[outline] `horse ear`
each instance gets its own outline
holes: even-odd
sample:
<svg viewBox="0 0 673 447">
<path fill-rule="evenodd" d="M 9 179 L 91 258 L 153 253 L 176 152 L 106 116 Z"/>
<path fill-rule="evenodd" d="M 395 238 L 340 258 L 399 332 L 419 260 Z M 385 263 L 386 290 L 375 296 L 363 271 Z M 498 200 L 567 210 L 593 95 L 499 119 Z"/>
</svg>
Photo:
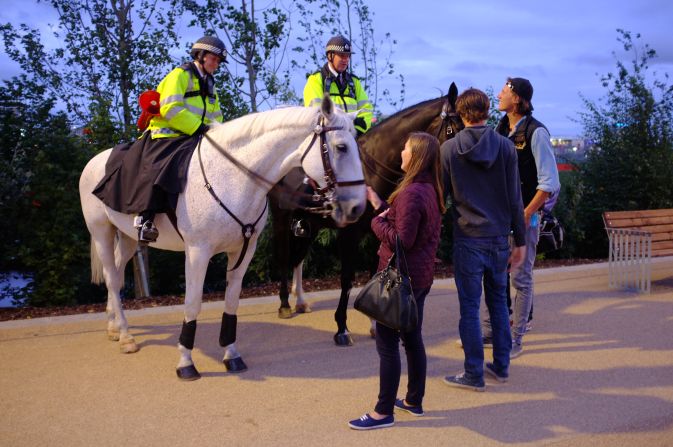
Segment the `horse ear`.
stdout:
<svg viewBox="0 0 673 447">
<path fill-rule="evenodd" d="M 458 90 L 456 85 L 455 82 L 452 82 L 449 89 L 448 95 L 448 99 L 450 104 L 455 107 L 455 103 L 458 95 Z"/>
<path fill-rule="evenodd" d="M 321 104 L 321 111 L 324 116 L 329 119 L 333 114 L 334 112 L 334 104 L 331 99 L 330 94 L 326 93 Z"/>
</svg>

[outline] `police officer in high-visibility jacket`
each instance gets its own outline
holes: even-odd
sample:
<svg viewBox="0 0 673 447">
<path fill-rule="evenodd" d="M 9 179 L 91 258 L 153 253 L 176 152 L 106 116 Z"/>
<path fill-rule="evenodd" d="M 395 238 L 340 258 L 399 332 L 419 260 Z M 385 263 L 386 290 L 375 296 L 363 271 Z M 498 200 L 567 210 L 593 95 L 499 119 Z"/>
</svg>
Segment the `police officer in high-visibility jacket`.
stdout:
<svg viewBox="0 0 673 447">
<path fill-rule="evenodd" d="M 155 242 L 159 234 L 153 221 L 157 213 L 168 213 L 169 219 L 174 213 L 178 197 L 186 185 L 187 168 L 201 135 L 208 130 L 210 124 L 223 122 L 223 117 L 213 77 L 221 62 L 226 62 L 226 50 L 222 41 L 215 36 L 204 36 L 196 41 L 190 51 L 192 61 L 174 69 L 163 79 L 157 88 L 159 96 L 159 114 L 152 117 L 141 138 L 134 142 L 121 144 L 114 148 L 106 166 L 106 175 L 92 192 L 109 207 L 121 213 L 137 215 L 134 223 L 138 230 L 138 240 L 143 243 Z M 146 119 L 141 119 L 138 126 L 146 126 Z"/>
<path fill-rule="evenodd" d="M 330 38 L 326 46 L 327 63 L 318 71 L 309 76 L 304 88 L 304 106 L 320 106 L 325 93 L 329 93 L 335 105 L 347 113 L 361 110 L 354 122 L 358 135 L 365 133 L 371 126 L 373 114 L 373 107 L 365 91 L 359 78 L 348 71 L 349 62 L 352 54 L 350 41 L 341 35 Z"/>
<path fill-rule="evenodd" d="M 160 82 L 157 91 L 160 95 L 160 114 L 152 118 L 148 127 L 152 140 L 190 136 L 198 136 L 207 131 L 209 124 L 224 121 L 218 96 L 215 90 L 213 74 L 217 71 L 221 62 L 226 62 L 226 48 L 221 40 L 213 36 L 204 36 L 196 41 L 189 52 L 194 60 L 174 69 Z M 139 241 L 144 242 L 155 242 L 159 232 L 153 222 L 155 210 L 149 199 L 148 208 L 141 211 L 136 223 L 139 228 Z"/>
</svg>

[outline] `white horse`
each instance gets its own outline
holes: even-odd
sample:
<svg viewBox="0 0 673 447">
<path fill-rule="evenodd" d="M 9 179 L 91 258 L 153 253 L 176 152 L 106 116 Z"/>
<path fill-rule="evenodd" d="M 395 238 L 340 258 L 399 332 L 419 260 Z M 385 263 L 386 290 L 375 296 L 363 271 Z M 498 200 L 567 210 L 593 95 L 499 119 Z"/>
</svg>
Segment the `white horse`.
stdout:
<svg viewBox="0 0 673 447">
<path fill-rule="evenodd" d="M 243 277 L 254 253 L 258 237 L 266 221 L 266 195 L 271 188 L 294 167 L 302 166 L 307 175 L 325 187 L 332 206 L 331 216 L 340 227 L 357 220 L 364 210 L 366 203 L 366 190 L 352 121 L 356 115 L 340 112 L 327 97 L 321 108 L 292 107 L 253 114 L 211 128 L 190 161 L 186 187 L 179 197 L 176 210 L 178 234 L 165 214 L 158 215 L 155 222 L 161 234 L 153 247 L 186 253 L 185 274 L 186 282 L 184 320 L 178 346 L 180 358 L 177 368 L 178 377 L 185 380 L 194 380 L 200 377 L 191 356 L 196 328 L 196 321 L 201 309 L 203 285 L 209 260 L 216 254 L 226 252 L 228 257 L 227 285 L 219 344 L 225 348 L 223 361 L 228 372 L 239 372 L 248 369 L 235 346 L 236 332 L 236 316 Z M 122 214 L 107 207 L 92 192 L 104 175 L 106 162 L 110 155 L 111 149 L 96 155 L 83 170 L 79 185 L 82 210 L 91 238 L 92 283 L 106 283 L 108 293 L 107 310 L 109 339 L 120 341 L 120 350 L 125 353 L 135 352 L 139 349 L 128 329 L 120 299 L 124 268 L 134 253 L 137 245 L 137 230 L 133 225 L 133 215 Z M 225 205 L 242 224 L 257 223 L 245 251 L 242 226 L 220 206 Z M 262 180 L 250 172 L 263 176 L 269 183 Z M 210 191 L 205 187 L 206 182 L 212 186 Z M 211 194 L 212 190 L 221 203 Z"/>
</svg>

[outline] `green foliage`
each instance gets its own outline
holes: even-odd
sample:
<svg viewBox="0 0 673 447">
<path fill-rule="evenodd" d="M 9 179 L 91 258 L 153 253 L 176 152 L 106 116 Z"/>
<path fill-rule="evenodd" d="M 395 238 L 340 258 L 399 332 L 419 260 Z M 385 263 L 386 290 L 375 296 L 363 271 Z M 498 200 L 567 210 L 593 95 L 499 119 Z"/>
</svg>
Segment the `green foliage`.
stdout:
<svg viewBox="0 0 673 447">
<path fill-rule="evenodd" d="M 502 116 L 501 112 L 498 109 L 498 98 L 491 86 L 487 87 L 485 92 L 489 99 L 490 104 L 487 125 L 494 128 L 496 127 Z"/>
<path fill-rule="evenodd" d="M 290 74 L 284 63 L 285 43 L 289 36 L 289 18 L 276 1 L 266 2 L 263 7 L 255 7 L 255 2 L 240 1 L 240 7 L 235 6 L 228 0 L 207 0 L 203 1 L 189 0 L 182 0 L 182 5 L 196 17 L 189 26 L 197 26 L 211 34 L 215 34 L 227 43 L 228 55 L 228 63 L 221 72 L 225 82 L 219 83 L 226 92 L 223 96 L 234 103 L 240 114 L 259 111 L 264 104 L 273 107 L 280 103 L 299 102 L 290 87 Z M 227 101 L 222 101 L 226 108 L 232 105 Z"/>
<path fill-rule="evenodd" d="M 403 107 L 405 95 L 405 82 L 402 74 L 396 74 L 392 59 L 393 49 L 396 44 L 390 33 L 385 33 L 382 38 L 374 31 L 372 19 L 374 14 L 366 4 L 366 0 L 306 0 L 294 4 L 299 14 L 298 24 L 304 30 L 297 38 L 300 44 L 293 48 L 298 57 L 292 60 L 292 69 L 303 70 L 307 76 L 323 66 L 326 62 L 325 45 L 331 36 L 342 34 L 350 40 L 356 54 L 351 60 L 351 68 L 355 74 L 361 77 L 370 100 L 374 106 L 375 114 L 381 108 L 376 105 L 384 102 L 399 109 Z M 379 86 L 381 81 L 390 75 L 399 80 L 400 92 L 392 92 Z"/>
<path fill-rule="evenodd" d="M 647 45 L 637 47 L 630 32 L 618 30 L 620 42 L 626 52 L 632 53 L 634 57 L 629 66 L 618 60 L 616 72 L 602 76 L 601 81 L 607 92 L 600 103 L 583 98 L 586 109 L 580 116 L 586 136 L 596 142 L 597 148 L 590 152 L 586 162 L 580 166 L 581 183 L 578 187 L 581 199 L 578 203 L 578 242 L 576 255 L 593 257 L 605 256 L 607 244 L 600 213 L 609 210 L 623 210 L 668 208 L 673 207 L 673 133 L 673 87 L 667 84 L 668 75 L 663 80 L 650 70 L 649 64 L 656 56 L 656 52 Z"/>
<path fill-rule="evenodd" d="M 1 28 L 7 54 L 39 85 L 65 105 L 70 120 L 77 126 L 89 125 L 91 104 L 97 102 L 108 105 L 109 120 L 119 127 L 124 140 L 129 141 L 135 134 L 135 118 L 139 112 L 136 105 L 140 92 L 149 87 L 154 88 L 173 63 L 169 53 L 178 40 L 176 22 L 183 12 L 173 0 L 142 0 L 138 2 L 115 0 L 49 0 L 60 17 L 53 36 L 63 45 L 49 52 L 45 49 L 39 32 L 24 25 L 3 24 Z"/>
<path fill-rule="evenodd" d="M 93 153 L 92 148 L 82 139 L 70 133 L 70 124 L 65 114 L 52 112 L 54 101 L 50 96 L 43 97 L 44 90 L 24 76 L 5 83 L 5 88 L 0 91 L 1 118 L 0 127 L 4 136 L 1 146 L 2 161 L 0 165 L 0 213 L 3 217 L 0 224 L 0 230 L 4 235 L 0 249 L 0 270 L 12 269 L 29 272 L 32 276 L 31 293 L 25 293 L 26 303 L 37 306 L 73 304 L 86 301 L 102 291 L 89 285 L 89 238 L 80 211 L 78 191 L 79 173 Z"/>
</svg>

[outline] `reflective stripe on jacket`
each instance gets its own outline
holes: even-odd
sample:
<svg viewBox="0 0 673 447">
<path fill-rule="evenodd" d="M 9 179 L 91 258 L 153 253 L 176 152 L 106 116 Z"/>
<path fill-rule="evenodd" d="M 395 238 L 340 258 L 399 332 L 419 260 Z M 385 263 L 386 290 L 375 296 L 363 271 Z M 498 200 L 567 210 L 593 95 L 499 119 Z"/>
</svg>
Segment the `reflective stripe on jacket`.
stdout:
<svg viewBox="0 0 673 447">
<path fill-rule="evenodd" d="M 201 118 L 204 110 L 204 101 L 200 95 L 200 85 L 198 76 L 183 67 L 178 67 L 173 70 L 162 80 L 157 89 L 160 95 L 160 109 L 161 115 L 153 117 L 148 128 L 151 132 L 152 139 L 174 137 L 185 135 L 191 135 L 198 129 L 202 122 Z M 213 99 L 206 97 L 206 111 L 203 122 L 207 124 L 224 121 L 216 92 Z"/>
<path fill-rule="evenodd" d="M 352 112 L 363 109 L 357 116 L 363 118 L 366 124 L 366 128 L 356 127 L 360 132 L 366 132 L 371 126 L 373 114 L 373 107 L 363 87 L 359 78 L 352 76 L 352 82 L 355 92 L 352 94 L 349 87 L 350 82 L 346 82 L 342 92 L 339 91 L 338 83 L 334 80 L 329 87 L 330 96 L 337 107 L 346 112 Z M 308 107 L 321 105 L 324 95 L 324 85 L 322 72 L 318 71 L 308 77 L 307 81 L 304 88 L 304 105 Z"/>
</svg>

